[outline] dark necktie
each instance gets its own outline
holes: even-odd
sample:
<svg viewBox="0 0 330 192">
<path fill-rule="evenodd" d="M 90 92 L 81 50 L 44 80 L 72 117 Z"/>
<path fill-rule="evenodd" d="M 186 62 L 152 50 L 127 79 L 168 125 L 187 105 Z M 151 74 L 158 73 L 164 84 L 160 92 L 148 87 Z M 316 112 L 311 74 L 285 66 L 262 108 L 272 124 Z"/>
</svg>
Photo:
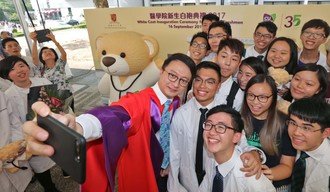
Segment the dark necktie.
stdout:
<svg viewBox="0 0 330 192">
<path fill-rule="evenodd" d="M 196 149 L 195 166 L 195 170 L 199 185 L 201 183 L 205 174 L 205 172 L 203 169 L 203 142 L 204 144 L 203 137 L 203 124 L 205 120 L 205 115 L 208 110 L 207 108 L 201 108 L 199 109 L 201 113 L 199 123 L 199 127 L 197 141 Z"/>
<path fill-rule="evenodd" d="M 304 185 L 305 176 L 306 166 L 306 160 L 304 160 L 310 156 L 304 152 L 301 152 L 301 154 L 299 158 L 295 163 L 293 169 L 292 176 L 291 191 L 294 192 L 301 192 Z"/>
<path fill-rule="evenodd" d="M 167 100 L 164 105 L 164 107 L 161 118 L 160 135 L 160 144 L 163 150 L 164 154 L 163 162 L 162 163 L 161 168 L 166 169 L 169 164 L 169 147 L 170 129 L 170 123 L 171 117 L 169 109 L 171 102 L 170 100 Z"/>
<path fill-rule="evenodd" d="M 216 169 L 216 174 L 214 178 L 213 183 L 212 192 L 223 192 L 223 177 L 218 170 L 217 166 L 215 167 Z"/>
<path fill-rule="evenodd" d="M 264 56 L 263 55 L 258 55 L 257 58 L 261 59 L 262 61 Z"/>
</svg>

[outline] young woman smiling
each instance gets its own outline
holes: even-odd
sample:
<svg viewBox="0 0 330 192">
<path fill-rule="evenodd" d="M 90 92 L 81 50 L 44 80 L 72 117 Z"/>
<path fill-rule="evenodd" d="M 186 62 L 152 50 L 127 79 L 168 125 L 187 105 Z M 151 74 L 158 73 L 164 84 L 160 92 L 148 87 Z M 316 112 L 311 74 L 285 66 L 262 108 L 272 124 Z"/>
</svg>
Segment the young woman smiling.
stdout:
<svg viewBox="0 0 330 192">
<path fill-rule="evenodd" d="M 292 146 L 287 131 L 284 126 L 285 117 L 280 114 L 276 109 L 277 97 L 277 91 L 275 82 L 270 76 L 262 75 L 256 75 L 255 77 L 251 78 L 246 87 L 246 93 L 245 91 L 244 101 L 241 113 L 246 127 L 244 128 L 248 142 L 248 144 L 262 149 L 266 155 L 267 159 L 265 165 L 263 165 L 263 172 L 269 179 L 273 181 L 274 186 L 279 190 L 287 191 L 290 187 L 290 179 L 295 158 L 296 151 Z"/>
</svg>

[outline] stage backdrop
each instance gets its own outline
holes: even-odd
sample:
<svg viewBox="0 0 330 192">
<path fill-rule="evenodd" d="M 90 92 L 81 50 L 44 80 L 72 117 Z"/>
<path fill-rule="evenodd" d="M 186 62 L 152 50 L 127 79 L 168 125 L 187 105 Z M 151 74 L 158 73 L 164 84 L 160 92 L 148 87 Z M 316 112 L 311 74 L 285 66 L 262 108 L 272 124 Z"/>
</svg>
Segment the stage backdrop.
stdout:
<svg viewBox="0 0 330 192">
<path fill-rule="evenodd" d="M 96 68 L 100 68 L 99 59 L 96 53 L 96 38 L 102 34 L 117 31 L 133 31 L 152 36 L 157 39 L 160 48 L 158 57 L 165 59 L 168 54 L 179 52 L 186 53 L 189 45 L 188 40 L 194 33 L 201 31 L 201 20 L 203 16 L 208 13 L 213 13 L 219 16 L 221 20 L 227 21 L 232 25 L 233 37 L 242 40 L 246 46 L 253 44 L 252 36 L 255 28 L 258 23 L 264 20 L 272 20 L 278 27 L 277 36 L 286 36 L 294 39 L 299 46 L 301 45 L 299 36 L 302 25 L 307 21 L 311 19 L 318 18 L 325 20 L 330 24 L 330 5 L 277 5 L 235 6 L 212 6 L 174 6 L 152 7 L 126 8 L 88 9 L 84 10 L 95 66 Z"/>
</svg>

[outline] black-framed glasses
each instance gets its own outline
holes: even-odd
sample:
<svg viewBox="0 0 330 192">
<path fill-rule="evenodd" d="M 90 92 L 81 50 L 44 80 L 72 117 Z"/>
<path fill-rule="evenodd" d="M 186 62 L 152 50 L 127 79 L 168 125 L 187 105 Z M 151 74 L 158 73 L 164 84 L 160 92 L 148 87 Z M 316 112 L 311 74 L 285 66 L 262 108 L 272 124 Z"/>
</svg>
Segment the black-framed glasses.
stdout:
<svg viewBox="0 0 330 192">
<path fill-rule="evenodd" d="M 189 84 L 189 80 L 181 78 L 180 78 L 176 75 L 172 73 L 168 72 L 165 70 L 164 70 L 168 75 L 168 79 L 172 82 L 177 82 L 175 81 L 179 80 L 179 85 L 183 87 L 185 87 Z"/>
<path fill-rule="evenodd" d="M 228 128 L 229 129 L 230 129 L 234 131 L 235 132 L 237 131 L 233 128 L 228 126 L 223 123 L 211 124 L 213 123 L 206 121 L 208 122 L 204 122 L 203 125 L 203 129 L 207 131 L 210 131 L 214 126 L 215 131 L 220 134 L 224 134 Z"/>
<path fill-rule="evenodd" d="M 196 78 L 195 76 L 194 83 L 198 84 L 202 84 L 205 83 L 206 87 L 210 87 L 208 88 L 215 86 L 213 85 L 217 85 L 217 81 L 215 79 L 211 78 L 205 79 L 203 80 L 201 77 L 197 76 Z"/>
<path fill-rule="evenodd" d="M 209 39 L 218 38 L 216 39 L 226 38 L 227 36 L 228 35 L 224 34 L 219 33 L 219 34 L 212 35 L 208 35 L 208 39 Z"/>
<path fill-rule="evenodd" d="M 286 121 L 286 125 L 289 127 L 293 127 L 295 129 L 299 128 L 302 131 L 306 133 L 315 132 L 322 130 L 323 129 L 312 130 L 315 128 L 311 125 L 304 125 L 300 126 L 293 120 L 291 119 Z"/>
<path fill-rule="evenodd" d="M 315 33 L 307 31 L 304 31 L 302 34 L 303 36 L 308 37 L 312 37 L 316 39 L 325 38 L 325 34 L 319 33 Z"/>
<path fill-rule="evenodd" d="M 265 39 L 271 39 L 273 36 L 269 34 L 264 34 L 257 32 L 254 33 L 255 37 L 262 39 L 261 38 L 263 37 Z"/>
<path fill-rule="evenodd" d="M 258 101 L 262 103 L 266 103 L 270 97 L 274 96 L 272 95 L 268 96 L 264 95 L 255 95 L 252 93 L 245 93 L 247 94 L 246 96 L 247 100 L 252 101 L 256 100 L 255 99 L 256 97 Z"/>
<path fill-rule="evenodd" d="M 207 45 L 202 43 L 200 44 L 196 42 L 193 42 L 191 45 L 192 47 L 202 49 L 206 49 Z"/>
</svg>

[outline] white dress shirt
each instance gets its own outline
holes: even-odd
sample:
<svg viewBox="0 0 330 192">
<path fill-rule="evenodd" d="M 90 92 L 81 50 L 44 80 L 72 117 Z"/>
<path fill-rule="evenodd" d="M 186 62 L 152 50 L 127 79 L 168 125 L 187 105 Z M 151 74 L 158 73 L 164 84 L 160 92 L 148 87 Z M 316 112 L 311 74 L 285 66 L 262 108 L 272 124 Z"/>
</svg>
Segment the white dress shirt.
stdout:
<svg viewBox="0 0 330 192">
<path fill-rule="evenodd" d="M 253 57 L 257 57 L 261 55 L 263 56 L 263 59 L 262 59 L 264 62 L 266 54 L 267 50 L 265 52 L 261 53 L 261 54 L 256 51 L 254 47 L 254 45 L 250 46 L 246 49 L 246 50 L 244 58 Z"/>
<path fill-rule="evenodd" d="M 242 192 L 275 192 L 276 190 L 272 183 L 266 176 L 262 174 L 258 181 L 254 176 L 246 177 L 244 172 L 240 171 L 240 168 L 244 166 L 240 158 L 241 153 L 242 155 L 242 150 L 239 146 L 235 146 L 235 148 L 231 158 L 226 162 L 219 165 L 215 160 L 210 158 L 210 161 L 206 162 L 206 177 L 203 179 L 208 182 L 201 183 L 205 186 L 205 191 L 212 191 L 213 180 L 216 173 L 216 165 L 223 178 L 223 191 L 225 192 L 229 191 Z"/>
<path fill-rule="evenodd" d="M 181 192 L 185 192 L 187 191 L 191 192 L 204 191 L 203 187 L 199 187 L 197 178 L 195 170 L 195 163 L 197 140 L 199 126 L 199 122 L 201 113 L 199 109 L 204 108 L 210 109 L 217 105 L 214 101 L 208 105 L 202 107 L 198 102 L 194 96 L 184 105 L 178 109 L 175 113 L 171 124 L 170 147 L 170 167 L 171 167 L 169 175 L 168 186 L 167 186 L 169 191 Z M 246 139 L 245 134 L 241 138 L 239 145 L 246 151 L 256 150 L 257 148 L 249 146 Z M 210 157 L 207 153 L 206 147 L 204 148 L 203 157 L 203 162 L 206 162 Z M 263 155 L 263 159 L 266 159 L 265 155 Z M 202 186 L 203 180 L 200 186 Z"/>
<path fill-rule="evenodd" d="M 227 96 L 229 95 L 232 84 L 234 81 L 232 77 L 231 77 L 221 84 L 219 91 L 216 93 L 215 97 L 215 101 L 216 105 L 225 104 L 227 104 Z M 242 106 L 244 96 L 244 92 L 240 89 L 239 89 L 235 96 L 235 98 L 233 104 L 233 108 L 238 111 L 240 111 Z"/>
<path fill-rule="evenodd" d="M 170 170 L 168 184 L 168 191 L 172 191 L 181 192 L 186 191 L 193 192 L 198 191 L 198 182 L 195 170 L 195 163 L 197 140 L 199 125 L 200 117 L 201 113 L 199 109 L 204 108 L 210 109 L 214 107 L 216 103 L 212 102 L 206 106 L 201 106 L 196 100 L 194 96 L 185 104 L 178 109 L 174 115 L 171 125 L 170 146 Z M 203 150 L 203 162 L 205 162 L 205 158 L 207 158 L 206 150 Z M 178 175 L 180 175 L 180 180 L 179 182 Z"/>
<path fill-rule="evenodd" d="M 330 141 L 327 137 L 318 148 L 312 151 L 305 151 L 310 157 L 305 159 L 306 161 L 306 165 L 305 180 L 304 187 L 302 191 L 305 192 L 315 191 L 320 192 L 328 192 L 329 190 L 330 168 Z M 299 156 L 297 154 L 297 158 L 301 155 L 299 153 Z"/>
<path fill-rule="evenodd" d="M 101 137 L 102 135 L 102 126 L 100 122 L 94 115 L 88 114 L 82 114 L 76 118 L 76 122 L 82 126 L 83 130 L 83 136 L 89 141 L 97 139 Z M 168 100 L 169 100 L 161 91 L 157 82 L 152 88 L 159 100 L 162 105 Z M 156 136 L 159 140 L 159 133 L 156 133 Z"/>
</svg>

